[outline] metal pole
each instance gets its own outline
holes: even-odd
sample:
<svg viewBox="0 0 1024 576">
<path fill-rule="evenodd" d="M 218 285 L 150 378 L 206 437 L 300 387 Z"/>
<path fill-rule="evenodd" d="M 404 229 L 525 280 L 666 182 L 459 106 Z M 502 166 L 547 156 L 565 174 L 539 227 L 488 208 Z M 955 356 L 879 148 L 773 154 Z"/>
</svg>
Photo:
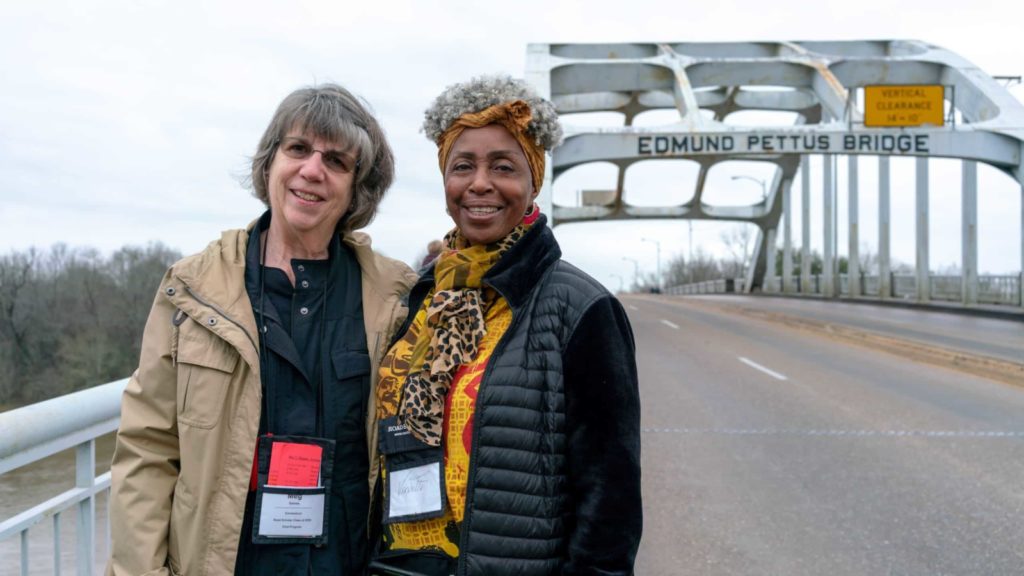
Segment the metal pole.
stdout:
<svg viewBox="0 0 1024 576">
<path fill-rule="evenodd" d="M 660 269 L 660 242 L 656 241 L 656 267 L 657 285 L 659 292 L 662 287 L 662 279 Z"/>
<path fill-rule="evenodd" d="M 917 157 L 916 162 L 916 257 L 915 265 L 916 275 L 917 301 L 926 303 L 930 298 L 929 230 L 929 169 L 927 157 Z"/>
<path fill-rule="evenodd" d="M 53 516 L 53 528 L 54 550 L 54 576 L 60 576 L 61 572 L 61 531 L 60 522 L 61 514 L 59 512 Z"/>
<path fill-rule="evenodd" d="M 879 295 L 881 299 L 888 299 L 892 293 L 890 263 L 890 160 L 888 156 L 878 156 L 878 163 L 879 193 L 878 206 L 879 213 L 878 232 Z"/>
<path fill-rule="evenodd" d="M 835 180 L 834 176 L 835 158 L 832 154 L 822 156 L 824 160 L 823 197 L 824 202 L 823 211 L 824 226 L 823 231 L 824 238 L 823 263 L 823 294 L 830 298 L 835 296 L 834 260 L 834 210 L 833 201 L 835 189 Z"/>
<path fill-rule="evenodd" d="M 847 157 L 848 172 L 848 260 L 847 281 L 849 296 L 853 298 L 860 296 L 859 230 L 859 201 L 858 160 L 856 156 L 851 155 Z"/>
<path fill-rule="evenodd" d="M 93 496 L 81 501 L 78 506 L 77 527 L 76 573 L 80 576 L 91 576 L 95 562 L 95 501 Z M 91 439 L 77 446 L 76 453 L 76 488 L 91 488 L 95 481 L 95 441 Z"/>
<path fill-rule="evenodd" d="M 632 258 L 626 257 L 622 257 L 622 260 L 632 262 L 634 266 L 634 274 L 633 283 L 634 287 L 639 287 L 639 267 L 638 260 Z"/>
<path fill-rule="evenodd" d="M 618 291 L 619 293 L 623 292 L 624 281 L 623 280 L 622 276 L 618 274 L 610 274 L 611 277 L 614 277 L 618 279 L 619 283 L 619 287 Z"/>
<path fill-rule="evenodd" d="M 641 240 L 644 242 L 654 243 L 656 247 L 656 279 L 657 287 L 660 291 L 661 287 L 660 258 L 660 242 L 661 241 L 643 238 Z"/>
<path fill-rule="evenodd" d="M 962 253 L 961 274 L 962 286 L 961 293 L 964 305 L 973 305 L 978 303 L 978 254 L 977 221 L 977 163 L 972 161 L 963 161 L 962 166 Z"/>
<path fill-rule="evenodd" d="M 694 276 L 693 249 L 693 242 L 692 238 L 693 232 L 693 222 L 691 218 L 688 221 L 689 234 L 688 241 L 688 253 L 689 251 L 688 270 L 689 282 L 693 284 Z"/>
<path fill-rule="evenodd" d="M 29 558 L 28 535 L 28 529 L 24 529 L 20 535 L 20 572 L 21 576 L 29 576 Z"/>
<path fill-rule="evenodd" d="M 766 267 L 764 277 L 764 284 L 762 288 L 764 292 L 776 292 L 776 273 L 775 258 L 777 229 L 773 228 L 765 231 L 764 237 L 766 242 L 765 253 L 765 263 Z"/>
<path fill-rule="evenodd" d="M 782 276 L 783 292 L 788 294 L 794 292 L 793 279 L 792 244 L 792 232 L 791 181 L 782 183 L 782 194 L 784 226 L 784 239 L 782 269 Z"/>
<path fill-rule="evenodd" d="M 801 162 L 802 206 L 802 235 L 801 258 L 801 293 L 810 292 L 811 267 L 811 252 L 810 245 L 811 241 L 810 222 L 811 215 L 810 202 L 810 156 L 803 156 Z"/>
</svg>

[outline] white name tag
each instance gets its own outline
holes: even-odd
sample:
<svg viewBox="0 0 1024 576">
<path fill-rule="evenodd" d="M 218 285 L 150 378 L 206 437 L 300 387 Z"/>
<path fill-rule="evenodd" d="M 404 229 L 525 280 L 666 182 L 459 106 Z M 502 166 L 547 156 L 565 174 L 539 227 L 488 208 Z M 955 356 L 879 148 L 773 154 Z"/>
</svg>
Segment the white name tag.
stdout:
<svg viewBox="0 0 1024 576">
<path fill-rule="evenodd" d="M 397 471 L 390 471 L 389 483 L 390 487 L 389 500 L 389 516 L 393 518 L 439 512 L 442 510 L 440 467 L 440 462 L 433 462 L 424 465 Z"/>
<path fill-rule="evenodd" d="M 325 496 L 322 492 L 317 494 L 291 494 L 263 493 L 259 524 L 259 535 L 269 537 L 317 537 L 322 534 Z"/>
</svg>

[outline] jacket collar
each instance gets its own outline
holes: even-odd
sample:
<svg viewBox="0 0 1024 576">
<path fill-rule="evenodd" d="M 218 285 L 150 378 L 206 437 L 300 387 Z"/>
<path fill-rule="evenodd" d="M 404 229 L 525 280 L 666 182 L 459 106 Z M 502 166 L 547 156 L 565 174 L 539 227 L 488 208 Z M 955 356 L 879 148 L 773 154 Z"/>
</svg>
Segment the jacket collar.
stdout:
<svg viewBox="0 0 1024 576">
<path fill-rule="evenodd" d="M 513 245 L 485 275 L 483 281 L 501 294 L 513 309 L 518 309 L 524 304 L 530 293 L 548 270 L 561 256 L 561 252 L 552 230 L 547 225 L 547 217 L 542 214 L 519 242 Z"/>
<path fill-rule="evenodd" d="M 496 290 L 509 304 L 513 311 L 521 308 L 531 292 L 551 266 L 561 258 L 561 251 L 552 231 L 547 225 L 547 217 L 542 213 L 534 224 L 519 241 L 515 243 L 485 275 L 483 279 L 484 284 Z M 432 263 L 418 282 L 411 296 L 414 300 L 409 312 L 413 312 L 434 282 L 434 264 Z"/>
</svg>

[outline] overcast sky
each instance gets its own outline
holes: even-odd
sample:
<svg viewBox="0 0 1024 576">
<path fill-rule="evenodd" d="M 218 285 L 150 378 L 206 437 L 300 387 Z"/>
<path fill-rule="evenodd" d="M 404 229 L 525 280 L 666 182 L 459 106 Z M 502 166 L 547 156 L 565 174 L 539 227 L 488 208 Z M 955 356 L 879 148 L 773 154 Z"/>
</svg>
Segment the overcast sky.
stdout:
<svg viewBox="0 0 1024 576">
<path fill-rule="evenodd" d="M 431 10 L 426 2 L 269 1 L 207 2 L 142 0 L 38 1 L 4 0 L 0 14 L 0 252 L 61 242 L 107 250 L 159 241 L 189 254 L 202 248 L 223 229 L 244 226 L 263 209 L 238 183 L 256 143 L 279 100 L 296 87 L 322 81 L 339 82 L 369 100 L 385 127 L 398 159 L 398 178 L 370 231 L 379 250 L 406 261 L 414 260 L 429 239 L 441 236 L 451 225 L 444 212 L 435 148 L 419 131 L 423 110 L 446 85 L 483 73 L 503 72 L 523 76 L 527 43 L 875 39 L 920 39 L 955 51 L 992 75 L 1024 74 L 1024 50 L 1019 41 L 1024 3 L 933 0 L 927 3 L 808 1 L 624 2 L 440 2 Z M 629 280 L 634 268 L 622 256 L 636 257 L 647 272 L 655 269 L 655 249 L 640 237 L 660 240 L 663 262 L 687 249 L 685 223 L 678 221 L 638 223 L 612 222 L 557 227 L 564 254 L 610 287 L 618 288 L 617 273 Z M 980 203 L 981 270 L 1000 273 L 1020 270 L 1020 189 L 1003 175 L 982 169 Z M 946 161 L 932 168 L 932 268 L 959 263 L 959 214 L 958 163 Z M 913 199 L 897 193 L 893 200 L 894 258 L 913 262 Z M 861 215 L 865 247 L 875 245 L 873 162 L 862 162 L 868 173 L 862 179 Z M 694 227 L 694 243 L 721 254 L 720 225 L 697 222 Z M 556 198 L 572 196 L 573 190 L 601 177 L 599 169 L 556 187 Z M 734 181 L 735 198 L 751 202 L 760 195 L 754 182 Z M 894 178 L 912 178 L 912 168 L 894 165 Z M 1010 89 L 1022 100 L 1020 86 Z"/>
</svg>

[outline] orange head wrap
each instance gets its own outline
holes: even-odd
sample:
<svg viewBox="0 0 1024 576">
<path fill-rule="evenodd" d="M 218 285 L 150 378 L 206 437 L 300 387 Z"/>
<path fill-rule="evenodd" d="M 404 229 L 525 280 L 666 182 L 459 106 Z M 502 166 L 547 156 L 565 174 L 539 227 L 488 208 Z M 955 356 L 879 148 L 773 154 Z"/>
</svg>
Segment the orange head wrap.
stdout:
<svg viewBox="0 0 1024 576">
<path fill-rule="evenodd" d="M 527 128 L 532 118 L 532 113 L 528 104 L 522 99 L 494 105 L 478 112 L 464 114 L 455 120 L 438 139 L 438 158 L 440 170 L 444 174 L 446 162 L 454 143 L 466 128 L 478 128 L 493 124 L 498 124 L 506 128 L 519 144 L 525 155 L 530 168 L 535 192 L 539 192 L 543 182 L 545 167 L 545 157 L 543 147 L 527 133 Z"/>
</svg>

